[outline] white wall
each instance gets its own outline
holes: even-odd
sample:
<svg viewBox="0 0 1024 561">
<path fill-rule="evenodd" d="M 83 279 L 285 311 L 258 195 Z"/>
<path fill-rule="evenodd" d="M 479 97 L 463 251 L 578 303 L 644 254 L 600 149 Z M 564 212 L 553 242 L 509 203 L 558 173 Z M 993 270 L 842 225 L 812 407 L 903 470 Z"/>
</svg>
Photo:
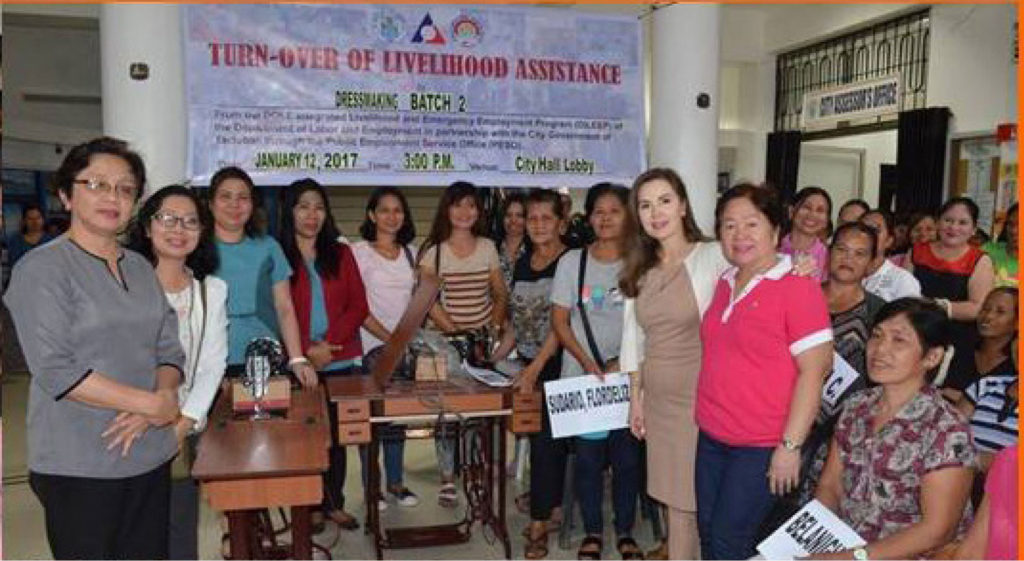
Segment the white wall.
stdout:
<svg viewBox="0 0 1024 561">
<path fill-rule="evenodd" d="M 928 85 L 928 106 L 948 106 L 954 114 L 950 132 L 994 131 L 997 124 L 1017 121 L 1017 94 L 1016 67 L 1012 58 L 1012 27 L 1016 19 L 1016 5 L 951 5 L 934 5 L 932 9 Z"/>
<path fill-rule="evenodd" d="M 98 12 L 98 6 L 12 5 L 4 4 L 3 39 L 6 56 L 3 64 L 4 82 L 4 125 L 2 145 L 3 164 L 8 167 L 49 170 L 55 168 L 64 155 L 57 151 L 101 134 L 99 31 L 95 16 Z M 55 101 L 25 101 L 24 94 L 39 94 L 57 97 Z M 61 96 L 75 96 L 74 100 L 60 101 Z"/>
</svg>

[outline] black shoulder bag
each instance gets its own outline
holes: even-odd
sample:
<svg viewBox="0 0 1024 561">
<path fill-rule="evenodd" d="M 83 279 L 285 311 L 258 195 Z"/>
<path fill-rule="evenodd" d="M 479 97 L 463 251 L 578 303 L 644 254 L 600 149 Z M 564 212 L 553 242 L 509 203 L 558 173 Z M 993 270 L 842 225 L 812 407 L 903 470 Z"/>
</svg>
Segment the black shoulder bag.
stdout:
<svg viewBox="0 0 1024 561">
<path fill-rule="evenodd" d="M 581 249 L 581 254 L 579 263 L 577 304 L 580 314 L 587 341 L 593 358 L 599 367 L 604 371 L 606 364 L 598 349 L 584 304 L 582 296 L 584 285 L 587 257 L 587 250 L 585 247 Z"/>
</svg>

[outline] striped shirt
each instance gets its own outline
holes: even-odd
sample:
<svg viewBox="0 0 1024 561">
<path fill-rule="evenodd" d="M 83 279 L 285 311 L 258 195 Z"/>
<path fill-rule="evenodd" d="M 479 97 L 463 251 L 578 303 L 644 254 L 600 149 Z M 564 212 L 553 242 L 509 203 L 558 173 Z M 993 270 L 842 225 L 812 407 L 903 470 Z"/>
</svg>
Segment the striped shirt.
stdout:
<svg viewBox="0 0 1024 561">
<path fill-rule="evenodd" d="M 500 270 L 499 256 L 491 239 L 478 237 L 472 254 L 464 258 L 460 258 L 455 255 L 447 242 L 441 244 L 439 275 L 442 280 L 441 302 L 445 311 L 459 329 L 471 329 L 485 326 L 490 322 L 493 308 L 493 296 L 491 292 L 491 270 Z M 433 270 L 437 262 L 435 245 L 426 250 L 420 262 Z"/>
<path fill-rule="evenodd" d="M 986 452 L 997 452 L 1018 442 L 1018 406 L 1017 399 L 1008 400 L 1007 389 L 1018 380 L 1017 373 L 985 376 L 976 381 L 965 390 L 965 395 L 975 407 L 970 422 L 975 443 L 979 450 Z"/>
</svg>

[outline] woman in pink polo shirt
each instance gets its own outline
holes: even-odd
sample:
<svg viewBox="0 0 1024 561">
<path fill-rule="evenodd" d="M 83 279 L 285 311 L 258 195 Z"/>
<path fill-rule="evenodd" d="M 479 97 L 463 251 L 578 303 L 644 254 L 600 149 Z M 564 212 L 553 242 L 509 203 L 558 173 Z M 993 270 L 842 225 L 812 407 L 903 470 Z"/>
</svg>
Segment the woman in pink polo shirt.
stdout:
<svg viewBox="0 0 1024 561">
<path fill-rule="evenodd" d="M 732 266 L 722 276 L 701 325 L 702 363 L 698 384 L 696 418 L 700 433 L 697 446 L 696 479 L 698 523 L 703 559 L 745 559 L 753 556 L 757 529 L 777 497 L 790 491 L 799 483 L 800 448 L 819 409 L 823 381 L 832 363 L 832 336 L 827 304 L 817 279 L 795 276 L 789 257 L 775 254 L 784 211 L 775 194 L 767 189 L 744 183 L 725 192 L 716 206 L 716 230 L 726 258 Z"/>
</svg>

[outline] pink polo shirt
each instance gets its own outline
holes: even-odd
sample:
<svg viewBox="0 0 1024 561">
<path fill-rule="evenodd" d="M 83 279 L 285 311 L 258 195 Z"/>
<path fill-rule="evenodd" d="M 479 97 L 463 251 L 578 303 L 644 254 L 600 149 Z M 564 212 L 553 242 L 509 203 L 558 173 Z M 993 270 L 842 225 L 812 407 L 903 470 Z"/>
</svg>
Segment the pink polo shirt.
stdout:
<svg viewBox="0 0 1024 561">
<path fill-rule="evenodd" d="M 751 280 L 742 293 L 732 298 L 737 270 L 734 266 L 722 275 L 709 308 L 703 318 L 700 332 L 703 345 L 702 366 L 698 381 L 696 420 L 699 427 L 717 440 L 733 446 L 773 447 L 781 442 L 798 373 L 795 356 L 832 338 L 827 302 L 816 278 L 790 275 L 791 259 L 784 255 L 773 268 Z"/>
</svg>

